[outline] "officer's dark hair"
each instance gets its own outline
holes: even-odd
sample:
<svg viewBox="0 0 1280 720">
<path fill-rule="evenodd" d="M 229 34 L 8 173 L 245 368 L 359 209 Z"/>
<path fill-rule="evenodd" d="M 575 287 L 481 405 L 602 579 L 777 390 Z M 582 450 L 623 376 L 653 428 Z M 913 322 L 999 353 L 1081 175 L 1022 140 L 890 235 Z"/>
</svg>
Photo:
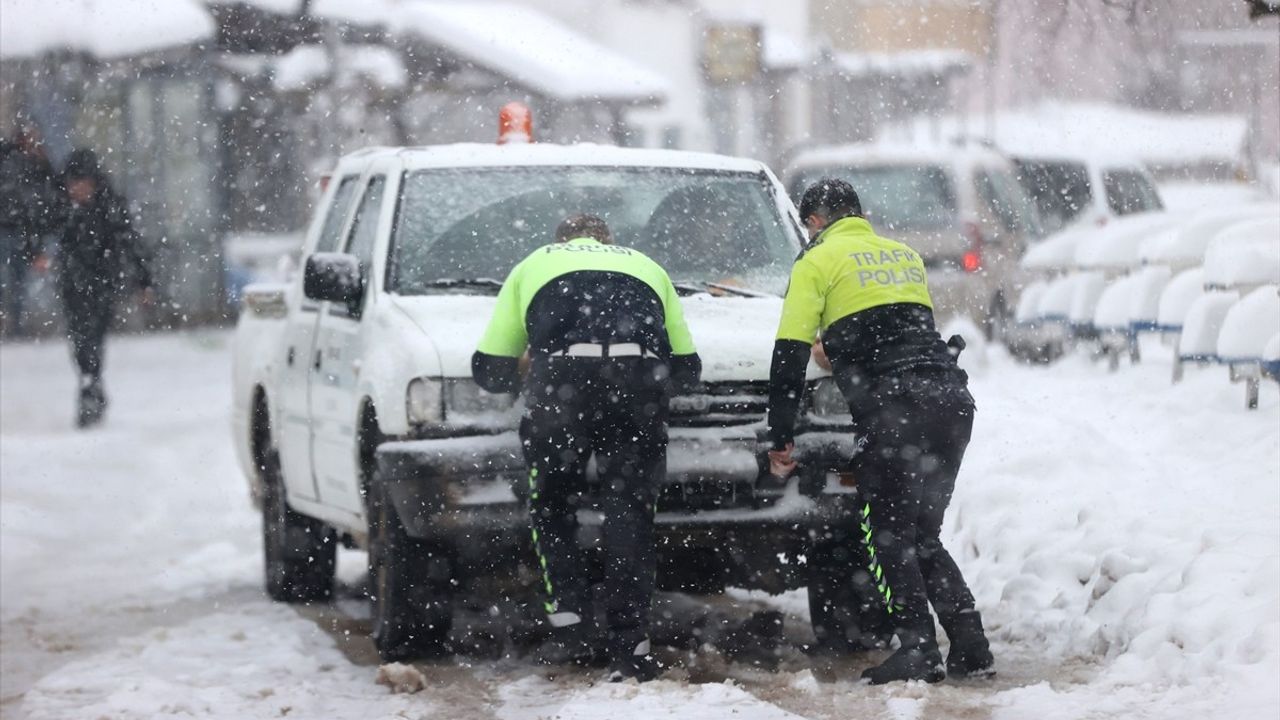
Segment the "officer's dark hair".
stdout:
<svg viewBox="0 0 1280 720">
<path fill-rule="evenodd" d="M 834 178 L 823 178 L 808 188 L 803 195 L 799 207 L 801 219 L 806 221 L 811 215 L 821 215 L 831 222 L 850 216 L 863 217 L 863 212 L 858 194 L 850 184 L 842 180 Z"/>
<path fill-rule="evenodd" d="M 604 244 L 612 244 L 612 238 L 608 225 L 602 218 L 591 214 L 582 213 L 570 216 L 560 223 L 555 232 L 555 241 L 560 242 L 566 242 L 570 240 L 586 237 L 590 237 Z"/>
</svg>

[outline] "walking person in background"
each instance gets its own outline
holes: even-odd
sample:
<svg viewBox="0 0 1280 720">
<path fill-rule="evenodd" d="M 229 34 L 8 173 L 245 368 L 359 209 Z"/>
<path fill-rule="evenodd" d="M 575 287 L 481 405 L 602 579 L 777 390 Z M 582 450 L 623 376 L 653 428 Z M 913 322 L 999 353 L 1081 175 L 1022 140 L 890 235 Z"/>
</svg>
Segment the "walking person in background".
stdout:
<svg viewBox="0 0 1280 720">
<path fill-rule="evenodd" d="M 43 236 L 55 228 L 59 219 L 61 206 L 55 174 L 46 156 L 39 129 L 30 124 L 19 124 L 11 140 L 0 141 L 0 275 L 3 294 L 3 331 L 6 336 L 21 336 L 24 332 L 24 307 L 28 272 L 35 257 L 40 253 Z"/>
<path fill-rule="evenodd" d="M 78 426 L 89 427 L 102 419 L 107 403 L 102 384 L 102 356 L 105 337 L 114 316 L 115 302 L 125 289 L 126 268 L 132 268 L 144 293 L 142 302 L 151 303 L 151 279 L 148 260 L 137 233 L 132 227 L 126 200 L 113 189 L 94 151 L 79 149 L 70 154 L 61 183 L 66 195 L 66 213 L 61 235 L 58 269 L 58 282 L 67 330 L 80 376 Z"/>
<path fill-rule="evenodd" d="M 956 676 L 991 675 L 994 662 L 972 594 L 940 538 L 942 522 L 971 433 L 975 408 L 964 373 L 949 346 L 963 347 L 960 340 L 944 344 L 935 326 L 925 268 L 919 255 L 905 245 L 878 236 L 864 217 L 856 191 L 846 182 L 825 178 L 807 190 L 798 209 L 813 241 L 794 266 L 784 304 L 771 366 L 768 426 L 773 449 L 769 454 L 772 473 L 785 477 L 795 469 L 792 439 L 812 346 L 819 332 L 836 381 L 849 405 L 861 449 L 852 462 L 858 497 L 856 512 L 843 521 L 865 545 L 867 568 L 900 648 L 881 665 L 862 672 L 872 684 L 912 680 L 939 682 L 948 672 Z M 929 605 L 933 605 L 951 644 L 944 672 Z"/>
</svg>

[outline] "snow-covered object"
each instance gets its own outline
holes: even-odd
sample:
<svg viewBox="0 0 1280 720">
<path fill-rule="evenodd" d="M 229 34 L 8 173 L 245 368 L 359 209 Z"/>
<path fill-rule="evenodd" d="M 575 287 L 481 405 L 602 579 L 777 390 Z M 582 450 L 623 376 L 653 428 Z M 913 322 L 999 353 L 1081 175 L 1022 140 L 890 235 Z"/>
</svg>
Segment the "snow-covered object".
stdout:
<svg viewBox="0 0 1280 720">
<path fill-rule="evenodd" d="M 301 45 L 272 62 L 274 84 L 278 90 L 287 91 L 303 90 L 332 73 L 343 79 L 369 79 L 381 89 L 403 88 L 407 83 L 408 74 L 400 55 L 392 48 L 374 45 L 339 45 L 333 48 L 333 57 L 331 61 L 328 49 L 319 45 Z"/>
<path fill-rule="evenodd" d="M 1134 157 L 1151 166 L 1179 166 L 1204 162 L 1236 163 L 1243 159 L 1248 135 L 1248 120 L 1241 114 L 1171 113 L 1096 103 L 1050 101 L 1031 108 L 1002 112 L 996 115 L 993 142 L 1014 156 L 1056 152 L 1103 157 Z M 939 130 L 946 136 L 964 133 L 971 120 L 963 117 L 947 117 L 940 122 L 933 118 L 919 120 L 912 130 L 921 141 Z"/>
<path fill-rule="evenodd" d="M 1136 267 L 1139 262 L 1139 246 L 1148 238 L 1172 227 L 1184 219 L 1183 214 L 1171 212 L 1153 212 L 1130 215 L 1111 221 L 1105 226 L 1086 234 L 1076 245 L 1073 261 L 1077 267 L 1099 269 L 1115 269 Z"/>
<path fill-rule="evenodd" d="M 1164 265 L 1150 265 L 1142 268 L 1133 274 L 1134 282 L 1130 297 L 1128 312 L 1130 325 L 1138 329 L 1154 329 L 1157 323 L 1160 299 L 1172 276 L 1171 268 Z"/>
<path fill-rule="evenodd" d="M 1188 311 L 1183 325 L 1178 347 L 1179 356 L 1185 359 L 1200 360 L 1217 360 L 1218 340 L 1228 312 L 1240 298 L 1239 293 L 1234 291 L 1208 291 L 1194 301 Z"/>
<path fill-rule="evenodd" d="M 421 691 L 426 685 L 426 677 L 413 665 L 396 662 L 382 665 L 378 668 L 375 680 L 376 684 L 386 686 L 394 693 L 412 694 Z"/>
<path fill-rule="evenodd" d="M 1100 271 L 1085 271 L 1076 274 L 1068 314 L 1068 320 L 1074 325 L 1088 325 L 1092 324 L 1095 308 L 1106 286 L 1106 275 Z"/>
<path fill-rule="evenodd" d="M 1040 299 L 1038 313 L 1038 319 L 1062 321 L 1066 320 L 1069 315 L 1075 287 L 1079 280 L 1079 275 L 1072 274 L 1060 277 L 1050 281 Z"/>
<path fill-rule="evenodd" d="M 1269 202 L 1217 207 L 1200 211 L 1164 231 L 1148 237 L 1141 243 L 1138 251 L 1139 259 L 1146 264 L 1164 264 L 1179 269 L 1201 264 L 1207 248 L 1213 237 L 1240 222 L 1256 219 L 1280 217 L 1280 204 Z"/>
<path fill-rule="evenodd" d="M 544 96 L 566 101 L 605 100 L 628 102 L 656 102 L 668 95 L 668 83 L 664 78 L 534 9 L 511 2 L 416 2 L 387 5 L 390 15 L 384 21 L 393 33 L 418 38 L 447 49 L 479 67 L 491 69 Z"/>
<path fill-rule="evenodd" d="M 1268 375 L 1280 382 L 1280 333 L 1277 333 L 1269 340 L 1263 350 L 1261 368 L 1264 374 Z"/>
<path fill-rule="evenodd" d="M 1156 321 L 1157 328 L 1163 331 L 1177 331 L 1181 329 L 1189 311 L 1194 302 L 1205 293 L 1203 268 L 1197 267 L 1182 272 L 1172 278 L 1161 293 L 1157 310 Z"/>
<path fill-rule="evenodd" d="M 1217 344 L 1217 355 L 1224 361 L 1258 361 L 1262 359 L 1267 343 L 1280 329 L 1280 286 L 1268 285 L 1254 290 L 1230 308 L 1224 320 Z"/>
<path fill-rule="evenodd" d="M 1099 330 L 1128 332 L 1130 326 L 1130 318 L 1134 297 L 1141 283 L 1141 277 L 1135 273 L 1116 279 L 1106 286 L 1097 301 L 1093 316 L 1093 326 Z"/>
<path fill-rule="evenodd" d="M 1206 251 L 1204 265 L 1206 286 L 1218 287 L 1252 286 L 1265 283 L 1280 284 L 1280 217 L 1238 223 L 1213 237 Z"/>
<path fill-rule="evenodd" d="M 1075 250 L 1078 244 L 1091 234 L 1097 231 L 1096 227 L 1081 226 L 1071 228 L 1051 236 L 1029 247 L 1019 262 L 1023 267 L 1030 270 L 1045 271 L 1065 270 L 1074 267 Z"/>
<path fill-rule="evenodd" d="M 1031 322 L 1039 318 L 1039 310 L 1042 299 L 1049 286 L 1049 282 L 1045 280 L 1036 280 L 1027 285 L 1020 294 L 1015 312 L 1015 321 L 1019 323 Z"/>
<path fill-rule="evenodd" d="M 204 6 L 196 0 L 4 0 L 0 22 L 0 58 L 10 59 L 35 56 L 48 52 L 68 50 L 106 59 L 134 56 L 149 52 L 211 40 L 215 31 L 213 20 Z"/>
</svg>

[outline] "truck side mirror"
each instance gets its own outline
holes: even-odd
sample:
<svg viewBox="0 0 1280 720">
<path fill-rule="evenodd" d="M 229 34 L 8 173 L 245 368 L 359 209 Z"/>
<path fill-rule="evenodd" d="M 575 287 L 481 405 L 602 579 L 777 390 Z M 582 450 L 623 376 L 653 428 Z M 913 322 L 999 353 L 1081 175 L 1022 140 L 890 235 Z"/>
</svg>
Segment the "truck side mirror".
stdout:
<svg viewBox="0 0 1280 720">
<path fill-rule="evenodd" d="M 364 283 L 359 260 L 353 255 L 334 253 L 314 253 L 307 258 L 304 272 L 303 285 L 304 295 L 311 300 L 341 303 L 353 311 L 357 308 L 363 295 Z"/>
</svg>

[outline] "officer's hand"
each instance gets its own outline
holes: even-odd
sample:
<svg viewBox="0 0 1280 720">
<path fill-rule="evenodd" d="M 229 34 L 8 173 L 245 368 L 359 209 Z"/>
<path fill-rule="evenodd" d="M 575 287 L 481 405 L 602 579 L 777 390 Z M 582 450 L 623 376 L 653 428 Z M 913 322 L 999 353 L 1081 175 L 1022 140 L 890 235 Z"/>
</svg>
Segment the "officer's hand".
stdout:
<svg viewBox="0 0 1280 720">
<path fill-rule="evenodd" d="M 821 337 L 812 345 L 811 352 L 813 359 L 819 367 L 830 372 L 832 367 L 829 359 L 827 355 Z"/>
<path fill-rule="evenodd" d="M 140 304 L 144 307 L 150 307 L 154 305 L 156 301 L 156 293 L 152 287 L 149 286 L 142 289 L 139 298 Z"/>
<path fill-rule="evenodd" d="M 517 371 L 520 378 L 522 379 L 526 377 L 529 371 L 531 361 L 529 352 L 527 350 L 518 358 L 517 365 Z"/>
<path fill-rule="evenodd" d="M 792 454 L 794 447 L 794 443 L 788 443 L 784 449 L 780 450 L 772 450 L 768 452 L 770 467 L 770 474 L 776 477 L 783 478 L 789 477 L 796 469 L 797 465 L 796 461 L 792 458 Z"/>
</svg>

